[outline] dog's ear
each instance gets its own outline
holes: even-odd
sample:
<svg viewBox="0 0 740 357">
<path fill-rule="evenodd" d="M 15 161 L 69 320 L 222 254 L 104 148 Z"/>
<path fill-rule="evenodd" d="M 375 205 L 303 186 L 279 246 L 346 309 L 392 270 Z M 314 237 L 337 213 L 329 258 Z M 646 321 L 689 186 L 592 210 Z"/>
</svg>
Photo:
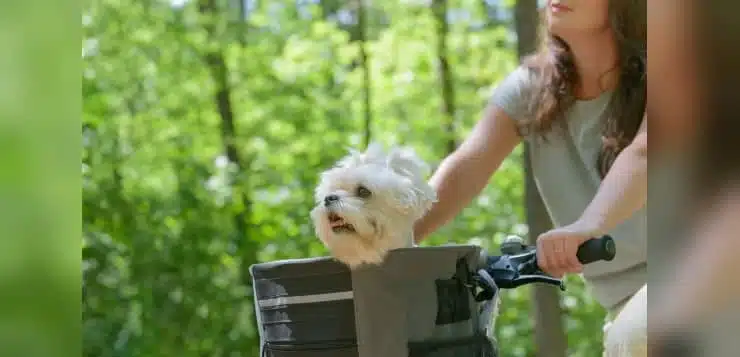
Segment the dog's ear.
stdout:
<svg viewBox="0 0 740 357">
<path fill-rule="evenodd" d="M 437 202 L 438 200 L 436 192 L 428 183 L 424 182 L 420 182 L 415 189 L 415 193 L 417 204 L 417 215 L 416 219 L 418 219 L 425 215 L 427 211 L 431 208 L 433 204 Z"/>
<path fill-rule="evenodd" d="M 414 180 L 410 178 L 406 178 L 407 188 L 403 191 L 398 198 L 398 205 L 406 210 L 406 212 L 410 213 L 414 220 L 421 218 L 431 208 L 433 204 L 437 202 L 437 195 L 435 191 L 428 183 L 423 180 Z"/>
<path fill-rule="evenodd" d="M 424 176 L 428 173 L 429 169 L 428 165 L 418 157 L 414 150 L 410 148 L 394 148 L 389 154 L 386 160 L 386 163 L 389 168 L 400 175 L 408 177 L 414 180 L 423 180 Z"/>
<path fill-rule="evenodd" d="M 408 179 L 410 189 L 402 200 L 402 205 L 413 210 L 415 219 L 422 217 L 431 207 L 437 200 L 437 195 L 435 191 L 427 182 L 425 177 L 429 170 L 429 166 L 410 148 L 396 148 L 391 151 L 387 158 L 387 166 L 396 173 Z"/>
</svg>

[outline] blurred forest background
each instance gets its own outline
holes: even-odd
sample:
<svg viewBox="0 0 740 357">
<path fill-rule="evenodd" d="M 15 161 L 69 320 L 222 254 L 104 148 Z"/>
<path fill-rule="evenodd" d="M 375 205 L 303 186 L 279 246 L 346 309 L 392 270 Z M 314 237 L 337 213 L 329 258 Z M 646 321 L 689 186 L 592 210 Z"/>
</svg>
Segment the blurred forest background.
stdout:
<svg viewBox="0 0 740 357">
<path fill-rule="evenodd" d="M 537 25 L 536 0 L 504 1 L 480 0 L 91 0 L 83 11 L 83 196 L 83 312 L 84 356 L 258 357 L 248 266 L 253 263 L 279 259 L 325 255 L 308 218 L 318 174 L 345 154 L 348 147 L 362 148 L 369 140 L 412 146 L 434 166 L 463 139 L 481 113 L 492 87 L 517 65 L 519 56 L 534 49 L 534 31 Z M 497 333 L 505 356 L 599 356 L 604 312 L 588 295 L 579 278 L 573 277 L 565 294 L 545 286 L 505 292 Z M 521 146 L 504 163 L 481 196 L 456 219 L 424 244 L 467 243 L 494 249 L 505 235 L 535 233 L 548 227 L 527 177 Z"/>
</svg>

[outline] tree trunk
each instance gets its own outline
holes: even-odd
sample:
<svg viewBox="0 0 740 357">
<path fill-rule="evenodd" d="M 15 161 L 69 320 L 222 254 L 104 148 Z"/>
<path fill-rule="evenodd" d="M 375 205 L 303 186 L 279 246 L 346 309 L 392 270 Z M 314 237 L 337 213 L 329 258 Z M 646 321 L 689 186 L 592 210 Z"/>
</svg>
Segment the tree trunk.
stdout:
<svg viewBox="0 0 740 357">
<path fill-rule="evenodd" d="M 537 356 L 542 357 L 565 357 L 567 352 L 567 338 L 563 327 L 559 291 L 555 287 L 544 285 L 535 285 L 532 289 L 532 296 L 535 313 L 535 332 Z M 530 243 L 534 243 L 539 235 L 552 227 L 551 221 L 538 191 L 533 177 L 528 146 L 525 142 L 524 154 L 525 170 L 525 199 Z M 518 38 L 518 53 L 520 60 L 525 56 L 535 51 L 537 46 L 537 29 L 538 23 L 537 0 L 518 0 L 516 4 L 515 13 L 516 30 Z"/>
<path fill-rule="evenodd" d="M 489 28 L 500 23 L 498 19 L 497 13 L 499 8 L 500 8 L 500 4 L 492 2 L 489 0 L 479 0 L 479 5 L 481 9 L 486 15 L 486 20 L 485 27 Z"/>
<path fill-rule="evenodd" d="M 220 118 L 220 134 L 224 152 L 227 158 L 236 168 L 236 173 L 233 178 L 232 185 L 237 186 L 232 204 L 232 217 L 235 233 L 233 240 L 236 250 L 236 257 L 240 264 L 241 279 L 245 284 L 250 285 L 248 266 L 256 262 L 258 246 L 250 236 L 249 223 L 251 215 L 252 201 L 249 193 L 248 176 L 243 173 L 248 166 L 249 160 L 243 159 L 236 145 L 237 140 L 235 118 L 231 97 L 231 87 L 229 81 L 229 72 L 224 56 L 218 46 L 204 54 L 204 59 L 216 86 L 213 98 Z M 208 17 L 205 27 L 211 42 L 219 42 L 219 36 L 217 24 L 220 14 L 215 0 L 201 0 L 198 5 L 200 13 Z M 256 321 L 253 319 L 254 331 L 257 331 Z"/>
<path fill-rule="evenodd" d="M 519 0 L 516 2 L 515 13 L 515 25 L 517 37 L 517 47 L 518 55 L 520 60 L 525 56 L 532 53 L 537 49 L 538 39 L 538 33 L 539 17 L 537 9 L 537 0 Z"/>
<path fill-rule="evenodd" d="M 369 65 L 369 61 L 366 49 L 367 39 L 367 9 L 363 0 L 356 0 L 356 11 L 358 20 L 357 27 L 361 64 L 364 76 L 363 87 L 364 122 L 364 146 L 367 147 L 370 143 L 372 136 L 372 128 L 371 79 L 371 75 Z"/>
<path fill-rule="evenodd" d="M 447 137 L 446 152 L 451 154 L 456 148 L 456 122 L 455 118 L 456 114 L 454 86 L 449 64 L 447 52 L 447 37 L 449 30 L 447 18 L 447 0 L 433 0 L 432 9 L 436 22 L 437 53 L 440 83 L 442 90 L 442 111 L 445 122 L 445 129 Z"/>
<path fill-rule="evenodd" d="M 334 15 L 338 11 L 341 6 L 338 0 L 320 0 L 320 6 L 322 10 L 322 18 L 326 20 L 330 15 Z"/>
<path fill-rule="evenodd" d="M 534 285 L 531 290 L 535 313 L 535 330 L 537 357 L 565 357 L 567 352 L 567 340 L 562 321 L 562 309 L 560 305 L 560 297 L 558 288 L 547 285 Z M 538 235 L 545 232 L 552 226 L 550 219 L 535 185 L 531 168 L 531 163 L 528 156 L 528 147 L 525 146 L 526 201 L 527 209 L 527 222 L 529 226 L 529 235 L 530 243 L 534 243 Z"/>
<path fill-rule="evenodd" d="M 205 60 L 216 86 L 216 90 L 214 94 L 214 100 L 217 111 L 221 119 L 220 128 L 223 150 L 229 161 L 236 166 L 239 179 L 235 180 L 240 186 L 245 187 L 248 176 L 242 175 L 246 162 L 242 159 L 236 144 L 237 140 L 235 118 L 231 97 L 231 87 L 228 80 L 229 76 L 228 69 L 223 55 L 218 49 L 205 53 Z M 250 243 L 247 227 L 251 210 L 251 200 L 246 190 L 239 190 L 241 192 L 238 198 L 243 208 L 234 213 L 234 223 L 238 234 L 236 238 L 238 247 L 244 247 Z M 200 4 L 200 11 L 207 16 L 214 17 L 218 16 L 215 0 L 203 0 Z M 218 41 L 215 26 L 211 25 L 206 27 L 210 38 L 214 41 Z M 255 252 L 251 249 L 250 254 Z"/>
<path fill-rule="evenodd" d="M 246 46 L 247 36 L 247 17 L 248 17 L 246 4 L 246 0 L 239 0 L 238 11 L 239 16 L 237 30 L 239 31 L 238 38 L 242 46 Z"/>
</svg>

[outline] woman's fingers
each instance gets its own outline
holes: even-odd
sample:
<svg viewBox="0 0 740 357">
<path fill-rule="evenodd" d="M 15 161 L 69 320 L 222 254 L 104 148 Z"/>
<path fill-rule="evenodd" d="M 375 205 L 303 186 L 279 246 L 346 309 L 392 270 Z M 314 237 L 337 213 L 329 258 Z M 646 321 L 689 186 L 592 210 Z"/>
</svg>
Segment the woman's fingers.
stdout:
<svg viewBox="0 0 740 357">
<path fill-rule="evenodd" d="M 551 261 L 551 255 L 549 252 L 549 243 L 547 239 L 538 239 L 537 244 L 537 262 L 539 267 L 546 273 L 554 276 L 553 267 Z"/>
<path fill-rule="evenodd" d="M 568 273 L 578 273 L 582 272 L 583 268 L 583 264 L 578 260 L 577 254 L 579 246 L 581 242 L 577 237 L 573 239 L 568 239 L 566 242 L 567 250 L 566 256 L 568 267 Z"/>
<path fill-rule="evenodd" d="M 545 272 L 553 277 L 560 278 L 567 273 L 578 273 L 582 271 L 583 265 L 578 261 L 577 254 L 578 246 L 582 240 L 578 237 L 575 237 L 565 232 L 550 231 L 540 236 L 537 241 L 537 257 L 539 267 Z"/>
<path fill-rule="evenodd" d="M 558 263 L 556 268 L 562 275 L 566 273 L 570 273 L 571 264 L 569 263 L 568 250 L 567 251 L 568 242 L 562 236 L 558 239 L 554 239 L 552 251 L 553 259 Z"/>
<path fill-rule="evenodd" d="M 559 261 L 560 258 L 556 252 L 555 244 L 557 243 L 553 236 L 543 236 L 537 240 L 537 255 L 539 267 L 546 273 L 554 277 L 559 278 L 563 275 L 561 264 Z"/>
</svg>

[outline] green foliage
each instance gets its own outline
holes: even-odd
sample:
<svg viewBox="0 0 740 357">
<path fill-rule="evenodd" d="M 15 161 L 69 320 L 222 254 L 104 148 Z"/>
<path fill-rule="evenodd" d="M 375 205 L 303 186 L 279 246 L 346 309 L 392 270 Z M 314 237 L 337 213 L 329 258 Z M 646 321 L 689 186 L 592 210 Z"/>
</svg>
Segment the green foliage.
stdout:
<svg viewBox="0 0 740 357">
<path fill-rule="evenodd" d="M 83 324 L 85 356 L 258 356 L 247 267 L 254 262 L 327 254 L 315 236 L 308 217 L 318 173 L 346 153 L 346 148 L 363 144 L 363 72 L 360 66 L 355 26 L 335 20 L 343 2 L 251 1 L 246 23 L 239 22 L 239 8 L 217 0 L 216 16 L 201 14 L 195 2 L 95 0 L 83 11 L 83 243 L 84 275 Z M 487 16 L 486 7 L 475 1 L 450 1 L 450 11 L 466 14 L 451 23 L 448 39 L 448 54 L 456 96 L 456 133 L 445 132 L 437 56 L 434 18 L 424 2 L 378 1 L 370 11 L 367 50 L 370 61 L 372 126 L 373 139 L 389 144 L 400 143 L 415 147 L 434 166 L 446 155 L 446 140 L 463 138 L 477 120 L 492 86 L 517 65 L 509 26 Z M 472 243 L 493 249 L 507 233 L 525 234 L 521 148 L 506 160 L 482 195 L 453 222 L 432 236 L 425 244 Z M 598 356 L 603 313 L 576 280 L 564 298 L 569 313 L 565 317 L 573 356 Z M 508 356 L 532 356 L 534 349 L 529 289 L 506 292 L 498 332 Z M 224 88 L 229 90 L 235 126 L 234 139 L 224 133 L 224 120 L 215 96 Z M 207 57 L 213 53 L 223 57 L 227 70 L 226 83 L 220 82 Z M 240 162 L 228 160 L 227 145 L 234 144 Z"/>
</svg>

